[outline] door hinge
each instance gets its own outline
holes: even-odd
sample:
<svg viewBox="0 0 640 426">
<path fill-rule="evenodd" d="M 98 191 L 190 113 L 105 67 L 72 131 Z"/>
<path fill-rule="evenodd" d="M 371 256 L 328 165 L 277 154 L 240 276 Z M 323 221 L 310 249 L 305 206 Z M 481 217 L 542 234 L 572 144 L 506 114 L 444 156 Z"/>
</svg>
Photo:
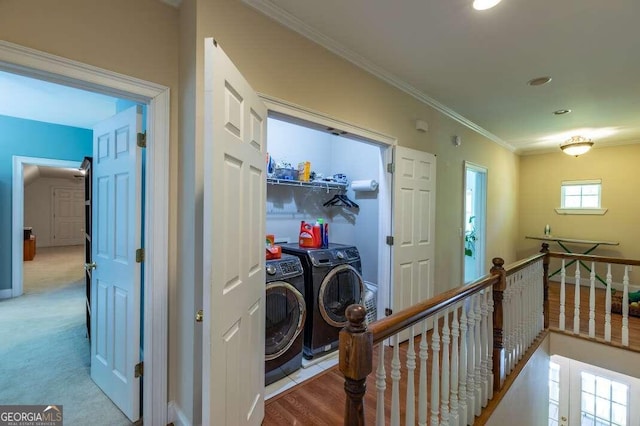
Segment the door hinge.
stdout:
<svg viewBox="0 0 640 426">
<path fill-rule="evenodd" d="M 139 263 L 143 262 L 145 258 L 145 252 L 144 248 L 141 248 L 136 250 L 136 262 Z"/>
<path fill-rule="evenodd" d="M 387 172 L 393 174 L 395 171 L 395 164 L 393 163 L 388 163 L 387 166 Z"/>
<path fill-rule="evenodd" d="M 137 146 L 142 148 L 146 148 L 147 146 L 147 142 L 146 131 L 143 133 L 137 133 Z"/>
<path fill-rule="evenodd" d="M 386 239 L 386 244 L 390 246 L 393 246 L 394 244 L 394 237 L 392 236 L 387 236 Z"/>
<path fill-rule="evenodd" d="M 135 365 L 134 374 L 135 378 L 137 378 L 143 376 L 143 363 L 142 361 Z"/>
<path fill-rule="evenodd" d="M 385 308 L 385 316 L 389 316 L 393 314 L 393 312 L 391 308 Z"/>
</svg>

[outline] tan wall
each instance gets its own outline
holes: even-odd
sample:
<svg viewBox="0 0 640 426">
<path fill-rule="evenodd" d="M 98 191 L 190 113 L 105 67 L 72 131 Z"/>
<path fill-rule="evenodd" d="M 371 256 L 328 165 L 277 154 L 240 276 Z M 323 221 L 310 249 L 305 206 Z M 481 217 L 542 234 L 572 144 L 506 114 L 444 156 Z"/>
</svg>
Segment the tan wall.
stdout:
<svg viewBox="0 0 640 426">
<path fill-rule="evenodd" d="M 548 425 L 549 389 L 550 336 L 546 336 L 512 384 L 486 423 L 489 426 L 497 426 L 517 424 L 523 426 L 539 426 Z"/>
<path fill-rule="evenodd" d="M 257 91 L 315 110 L 336 118 L 395 137 L 400 145 L 437 154 L 437 198 L 436 269 L 437 291 L 443 291 L 461 283 L 462 245 L 459 229 L 462 225 L 462 161 L 466 159 L 489 168 L 489 199 L 488 236 L 491 242 L 487 251 L 487 258 L 500 255 L 508 261 L 515 260 L 514 237 L 517 229 L 516 200 L 518 161 L 516 156 L 417 100 L 385 83 L 292 31 L 278 25 L 258 12 L 234 0 L 201 1 L 198 13 L 198 37 L 214 37 Z M 419 118 L 429 122 L 429 132 L 423 133 L 416 131 L 414 121 Z M 456 149 L 451 142 L 452 135 L 460 135 L 463 140 L 462 146 Z"/>
<path fill-rule="evenodd" d="M 539 251 L 540 241 L 524 239 L 526 235 L 542 235 L 545 225 L 550 224 L 553 235 L 582 239 L 613 241 L 620 242 L 619 246 L 601 246 L 592 254 L 640 259 L 640 245 L 638 241 L 640 234 L 635 225 L 639 217 L 640 199 L 637 195 L 640 184 L 640 174 L 637 169 L 640 162 L 640 144 L 604 148 L 597 148 L 580 157 L 571 157 L 560 152 L 551 154 L 524 156 L 520 158 L 520 184 L 519 188 L 520 222 L 517 244 L 519 258 Z M 560 190 L 561 180 L 602 179 L 602 206 L 608 209 L 605 215 L 558 215 L 553 209 L 560 207 Z M 635 269 L 631 274 L 631 282 L 637 284 L 640 276 Z M 589 246 L 581 245 L 569 247 L 574 251 L 585 251 Z M 619 273 L 614 276 L 614 281 L 623 282 Z M 562 251 L 560 247 L 552 243 L 550 249 Z M 588 273 L 583 269 L 583 274 Z"/>
<path fill-rule="evenodd" d="M 47 1 L 31 0 L 1 0 L 0 5 L 0 39 L 81 62 L 167 86 L 171 91 L 170 115 L 171 119 L 170 150 L 169 274 L 170 296 L 169 308 L 171 325 L 176 322 L 176 315 L 186 314 L 176 309 L 175 297 L 185 288 L 192 288 L 192 283 L 182 286 L 176 278 L 177 241 L 178 184 L 178 69 L 179 11 L 157 0 L 51 0 Z M 193 364 L 193 359 L 177 359 L 174 347 L 184 344 L 181 333 L 172 325 L 169 332 L 170 356 L 169 399 L 176 397 L 177 382 L 176 365 L 183 363 Z M 192 382 L 190 377 L 188 387 L 192 389 Z M 190 304 L 193 305 L 192 290 Z M 189 311 L 189 319 L 194 317 Z M 193 357 L 192 349 L 189 356 Z"/>
</svg>

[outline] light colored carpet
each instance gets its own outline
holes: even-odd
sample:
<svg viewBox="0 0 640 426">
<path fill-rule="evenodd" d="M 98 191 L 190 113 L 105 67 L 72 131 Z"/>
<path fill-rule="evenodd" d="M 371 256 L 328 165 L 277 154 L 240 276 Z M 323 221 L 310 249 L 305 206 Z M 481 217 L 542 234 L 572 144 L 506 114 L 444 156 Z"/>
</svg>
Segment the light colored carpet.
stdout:
<svg viewBox="0 0 640 426">
<path fill-rule="evenodd" d="M 41 287 L 28 285 L 31 290 L 21 297 L 0 301 L 0 404 L 59 404 L 64 406 L 64 425 L 87 425 L 100 426 L 131 425 L 131 423 L 93 382 L 90 377 L 90 343 L 86 337 L 85 314 L 85 288 L 83 278 L 73 282 L 59 283 L 49 282 Z M 60 270 L 51 269 L 50 276 L 68 274 L 64 270 L 70 266 L 62 263 Z M 39 249 L 35 259 L 42 253 Z"/>
<path fill-rule="evenodd" d="M 36 255 L 32 261 L 27 261 L 23 262 L 23 287 L 24 293 L 30 293 L 46 291 L 54 289 L 72 282 L 78 281 L 84 277 L 85 250 L 83 245 L 75 245 L 73 246 L 49 247 L 37 247 Z"/>
</svg>

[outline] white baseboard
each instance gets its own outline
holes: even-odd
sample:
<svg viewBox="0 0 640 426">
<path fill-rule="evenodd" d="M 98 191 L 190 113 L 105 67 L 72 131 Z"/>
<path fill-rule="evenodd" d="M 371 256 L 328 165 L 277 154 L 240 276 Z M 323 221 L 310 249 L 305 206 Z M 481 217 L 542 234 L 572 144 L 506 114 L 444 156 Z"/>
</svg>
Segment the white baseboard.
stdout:
<svg viewBox="0 0 640 426">
<path fill-rule="evenodd" d="M 180 406 L 174 401 L 170 401 L 168 405 L 168 419 L 169 423 L 173 423 L 176 426 L 193 426 L 189 420 L 186 415 L 182 410 Z"/>
<path fill-rule="evenodd" d="M 0 290 L 0 300 L 5 299 L 11 298 L 12 296 L 12 289 L 2 289 L 4 290 Z"/>
</svg>

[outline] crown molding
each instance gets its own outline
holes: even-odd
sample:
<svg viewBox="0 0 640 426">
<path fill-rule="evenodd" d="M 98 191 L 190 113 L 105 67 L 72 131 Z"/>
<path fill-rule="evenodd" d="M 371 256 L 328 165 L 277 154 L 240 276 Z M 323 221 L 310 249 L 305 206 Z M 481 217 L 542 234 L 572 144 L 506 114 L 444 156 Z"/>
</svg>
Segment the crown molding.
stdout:
<svg viewBox="0 0 640 426">
<path fill-rule="evenodd" d="M 267 0 L 242 0 L 242 2 L 255 9 L 286 27 L 298 33 L 350 62 L 396 88 L 406 93 L 427 105 L 510 151 L 515 152 L 515 147 L 436 100 L 384 69 L 376 65 L 359 54 L 347 48 L 318 31 L 290 13 Z"/>
</svg>

